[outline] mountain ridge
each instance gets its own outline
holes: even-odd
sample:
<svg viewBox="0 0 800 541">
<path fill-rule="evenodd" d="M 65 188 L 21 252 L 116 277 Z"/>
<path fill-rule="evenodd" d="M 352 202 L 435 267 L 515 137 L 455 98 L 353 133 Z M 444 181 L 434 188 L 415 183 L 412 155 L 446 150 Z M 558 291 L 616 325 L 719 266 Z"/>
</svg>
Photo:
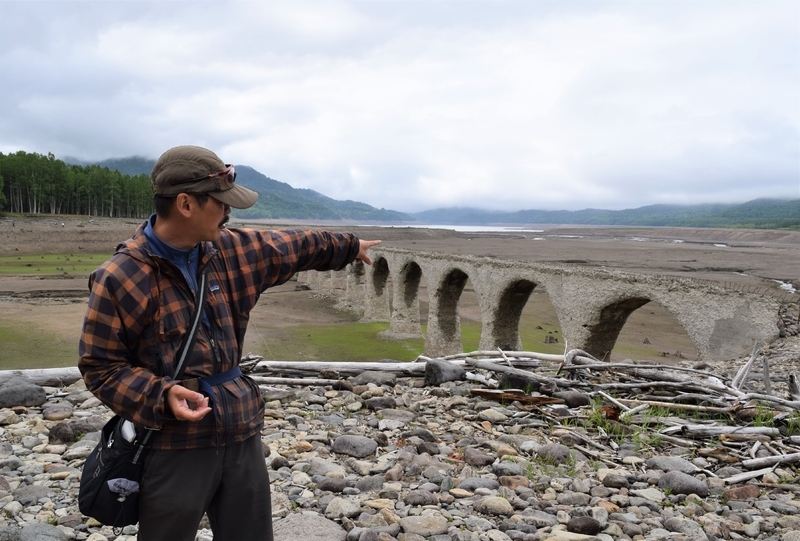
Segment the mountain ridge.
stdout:
<svg viewBox="0 0 800 541">
<path fill-rule="evenodd" d="M 467 207 L 447 207 L 412 213 L 405 213 L 371 206 L 365 203 L 349 200 L 337 200 L 310 189 L 296 188 L 287 183 L 273 179 L 246 165 L 236 165 L 237 182 L 258 192 L 261 197 L 251 209 L 236 209 L 234 213 L 238 218 L 283 219 L 353 220 L 367 222 L 406 223 L 425 223 L 441 225 L 514 225 L 533 224 L 611 226 L 708 227 L 800 230 L 800 199 L 777 199 L 761 198 L 738 204 L 717 203 L 690 205 L 657 204 L 622 210 L 610 210 L 589 208 L 575 211 L 526 209 L 515 211 L 496 211 Z M 149 174 L 156 160 L 139 156 L 132 156 L 94 162 L 65 158 L 64 162 L 79 165 L 98 165 L 130 175 Z"/>
</svg>

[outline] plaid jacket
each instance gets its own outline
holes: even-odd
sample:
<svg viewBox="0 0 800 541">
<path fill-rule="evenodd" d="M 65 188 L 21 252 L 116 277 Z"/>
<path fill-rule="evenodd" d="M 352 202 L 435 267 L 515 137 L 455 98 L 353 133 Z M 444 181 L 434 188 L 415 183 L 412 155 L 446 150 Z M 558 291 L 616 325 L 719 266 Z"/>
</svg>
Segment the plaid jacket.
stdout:
<svg viewBox="0 0 800 541">
<path fill-rule="evenodd" d="M 152 254 L 140 226 L 133 238 L 118 246 L 115 255 L 92 274 L 89 281 L 90 296 L 79 347 L 79 367 L 89 390 L 116 413 L 141 426 L 161 429 L 151 445 L 157 449 L 185 449 L 232 445 L 258 433 L 263 425 L 263 402 L 257 385 L 245 375 L 214 387 L 213 411 L 198 422 L 177 421 L 165 403 L 167 391 L 175 384 L 173 361 L 194 311 L 195 300 L 183 275 L 173 264 Z M 354 235 L 325 232 L 284 231 L 257 231 L 249 229 L 223 229 L 219 241 L 201 245 L 200 271 L 208 270 L 206 309 L 212 328 L 201 325 L 183 378 L 203 377 L 227 371 L 238 365 L 250 311 L 266 288 L 286 282 L 298 270 L 339 270 L 356 259 L 360 243 Z"/>
</svg>

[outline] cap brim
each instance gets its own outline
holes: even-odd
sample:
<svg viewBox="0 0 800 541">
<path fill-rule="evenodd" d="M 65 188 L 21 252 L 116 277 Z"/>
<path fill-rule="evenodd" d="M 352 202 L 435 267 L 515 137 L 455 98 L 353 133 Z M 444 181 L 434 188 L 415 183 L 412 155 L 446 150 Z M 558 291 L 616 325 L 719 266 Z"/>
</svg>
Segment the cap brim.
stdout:
<svg viewBox="0 0 800 541">
<path fill-rule="evenodd" d="M 237 184 L 235 184 L 231 189 L 219 192 L 208 192 L 208 194 L 217 200 L 234 208 L 241 209 L 245 209 L 254 205 L 258 197 L 258 193 L 254 191 Z"/>
</svg>

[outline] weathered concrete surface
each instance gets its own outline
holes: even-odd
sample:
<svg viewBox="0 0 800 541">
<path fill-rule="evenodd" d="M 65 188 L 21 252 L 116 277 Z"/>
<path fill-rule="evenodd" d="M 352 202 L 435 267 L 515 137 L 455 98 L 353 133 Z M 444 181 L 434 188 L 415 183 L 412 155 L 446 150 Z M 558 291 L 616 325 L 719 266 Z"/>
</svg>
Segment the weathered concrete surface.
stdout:
<svg viewBox="0 0 800 541">
<path fill-rule="evenodd" d="M 390 321 L 389 333 L 402 336 L 420 336 L 419 285 L 423 275 L 428 283 L 429 307 L 425 352 L 430 357 L 462 352 L 458 303 L 468 278 L 473 285 L 480 305 L 482 325 L 480 349 L 520 349 L 519 321 L 524 306 L 534 289 L 539 288 L 547 293 L 559 319 L 563 335 L 570 347 L 584 349 L 601 359 L 610 353 L 629 315 L 648 302 L 656 301 L 672 314 L 687 332 L 701 359 L 724 360 L 738 357 L 741 351 L 751 348 L 756 341 L 770 341 L 777 337 L 780 302 L 776 298 L 682 278 L 630 273 L 574 266 L 521 262 L 381 248 L 373 248 L 370 253 L 374 263 L 370 268 L 357 263 L 338 273 L 305 273 L 299 280 L 354 302 L 362 298 L 364 320 Z"/>
</svg>

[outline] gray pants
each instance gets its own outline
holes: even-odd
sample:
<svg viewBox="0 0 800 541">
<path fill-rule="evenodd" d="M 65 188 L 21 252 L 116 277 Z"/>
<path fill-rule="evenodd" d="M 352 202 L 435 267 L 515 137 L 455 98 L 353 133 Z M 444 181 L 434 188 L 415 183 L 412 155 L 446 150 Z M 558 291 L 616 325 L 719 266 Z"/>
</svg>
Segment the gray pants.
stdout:
<svg viewBox="0 0 800 541">
<path fill-rule="evenodd" d="M 244 442 L 228 447 L 175 451 L 150 450 L 146 459 L 140 497 L 139 541 L 193 541 L 204 513 L 208 514 L 215 541 L 273 541 L 269 479 L 260 438 L 257 434 Z"/>
</svg>

